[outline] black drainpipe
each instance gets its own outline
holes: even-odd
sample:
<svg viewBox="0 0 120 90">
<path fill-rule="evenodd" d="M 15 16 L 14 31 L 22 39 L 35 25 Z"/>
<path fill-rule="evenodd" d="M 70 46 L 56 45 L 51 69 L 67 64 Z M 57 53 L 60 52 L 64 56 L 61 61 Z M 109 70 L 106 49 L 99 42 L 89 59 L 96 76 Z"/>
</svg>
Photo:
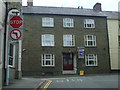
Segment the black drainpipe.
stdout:
<svg viewBox="0 0 120 90">
<path fill-rule="evenodd" d="M 8 2 L 5 3 L 6 7 L 6 11 L 4 12 L 6 12 L 5 17 L 5 21 L 4 22 L 5 26 L 4 33 L 4 59 L 3 70 L 4 76 L 3 74 L 4 78 L 3 76 L 4 79 L 3 82 L 4 80 L 4 84 L 5 86 L 6 76 L 6 70 L 5 66 L 6 56 L 6 41 L 7 29 L 7 23 L 8 11 L 9 13 L 8 8 Z"/>
</svg>

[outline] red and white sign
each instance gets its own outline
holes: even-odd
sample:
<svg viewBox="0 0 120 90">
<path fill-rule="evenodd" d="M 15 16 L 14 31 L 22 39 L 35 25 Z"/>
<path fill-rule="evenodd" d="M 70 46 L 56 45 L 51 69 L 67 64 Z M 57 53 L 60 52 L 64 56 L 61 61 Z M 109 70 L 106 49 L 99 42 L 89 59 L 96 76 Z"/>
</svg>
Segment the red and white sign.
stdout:
<svg viewBox="0 0 120 90">
<path fill-rule="evenodd" d="M 10 20 L 10 26 L 12 26 L 14 28 L 18 28 L 23 25 L 23 19 L 19 16 L 13 16 Z"/>
<path fill-rule="evenodd" d="M 13 40 L 19 40 L 21 38 L 22 34 L 22 32 L 20 30 L 16 29 L 15 29 L 11 31 L 10 34 L 10 38 Z"/>
</svg>

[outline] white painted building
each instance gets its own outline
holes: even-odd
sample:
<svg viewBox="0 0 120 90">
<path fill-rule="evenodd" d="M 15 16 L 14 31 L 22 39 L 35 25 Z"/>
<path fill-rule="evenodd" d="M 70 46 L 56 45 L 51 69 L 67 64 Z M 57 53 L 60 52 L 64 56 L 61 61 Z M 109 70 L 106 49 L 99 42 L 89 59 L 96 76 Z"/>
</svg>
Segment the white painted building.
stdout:
<svg viewBox="0 0 120 90">
<path fill-rule="evenodd" d="M 3 53 L 4 49 L 4 30 L 5 28 L 4 29 L 5 25 L 4 27 L 5 23 L 4 25 L 5 13 L 5 9 L 6 11 L 5 6 L 5 2 L 4 4 L 3 0 L 0 0 L 0 90 L 2 89 L 2 70 L 4 61 L 3 58 L 4 51 Z"/>
</svg>

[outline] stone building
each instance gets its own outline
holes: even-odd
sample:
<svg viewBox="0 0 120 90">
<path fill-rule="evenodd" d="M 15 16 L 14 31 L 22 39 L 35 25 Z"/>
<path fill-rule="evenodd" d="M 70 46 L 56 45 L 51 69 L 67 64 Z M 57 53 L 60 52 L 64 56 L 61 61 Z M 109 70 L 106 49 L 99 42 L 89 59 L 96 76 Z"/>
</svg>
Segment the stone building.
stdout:
<svg viewBox="0 0 120 90">
<path fill-rule="evenodd" d="M 22 70 L 23 76 L 31 76 L 46 75 L 50 74 L 52 75 L 73 74 L 79 74 L 79 70 L 84 70 L 86 74 L 95 74 L 108 73 L 110 72 L 110 68 L 109 47 L 108 40 L 107 21 L 107 17 L 100 13 L 96 7 L 95 5 L 93 9 L 75 8 L 55 7 L 49 7 L 31 6 L 34 4 L 28 4 L 28 6 L 24 6 L 23 8 L 24 24 L 24 32 L 23 45 L 22 66 Z M 100 5 L 98 2 L 96 5 Z"/>
</svg>

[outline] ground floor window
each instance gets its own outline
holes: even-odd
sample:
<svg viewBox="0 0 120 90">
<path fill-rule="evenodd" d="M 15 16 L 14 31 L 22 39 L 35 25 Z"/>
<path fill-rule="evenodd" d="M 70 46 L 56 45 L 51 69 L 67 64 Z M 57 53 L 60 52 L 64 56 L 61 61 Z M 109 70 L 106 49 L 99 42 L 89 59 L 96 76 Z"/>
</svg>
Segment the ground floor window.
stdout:
<svg viewBox="0 0 120 90">
<path fill-rule="evenodd" d="M 9 65 L 12 67 L 16 66 L 15 65 L 15 45 L 11 44 L 10 43 L 9 55 Z"/>
<path fill-rule="evenodd" d="M 42 62 L 42 66 L 55 66 L 55 58 L 53 54 L 42 54 L 41 57 L 42 57 L 42 61 L 40 62 Z"/>
<path fill-rule="evenodd" d="M 98 64 L 97 59 L 97 55 L 95 54 L 88 54 L 86 55 L 85 56 L 85 62 L 86 66 L 97 66 Z"/>
</svg>

